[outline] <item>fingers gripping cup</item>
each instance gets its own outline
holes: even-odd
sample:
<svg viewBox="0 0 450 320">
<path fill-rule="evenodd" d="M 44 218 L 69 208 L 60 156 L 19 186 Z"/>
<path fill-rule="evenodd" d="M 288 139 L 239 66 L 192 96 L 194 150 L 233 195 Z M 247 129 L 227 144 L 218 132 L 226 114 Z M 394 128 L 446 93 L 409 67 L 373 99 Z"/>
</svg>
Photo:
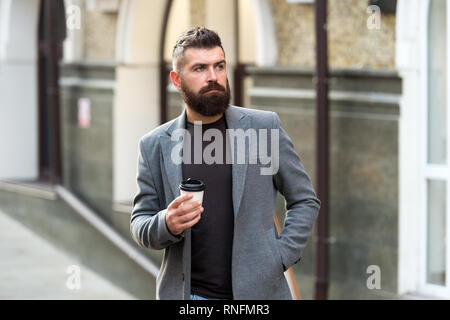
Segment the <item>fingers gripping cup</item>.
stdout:
<svg viewBox="0 0 450 320">
<path fill-rule="evenodd" d="M 189 193 L 194 195 L 193 196 L 190 200 L 184 201 L 187 203 L 194 201 L 199 201 L 203 202 L 203 196 L 205 188 L 205 184 L 200 180 L 188 178 L 189 179 L 183 180 L 179 186 L 181 195 Z"/>
</svg>

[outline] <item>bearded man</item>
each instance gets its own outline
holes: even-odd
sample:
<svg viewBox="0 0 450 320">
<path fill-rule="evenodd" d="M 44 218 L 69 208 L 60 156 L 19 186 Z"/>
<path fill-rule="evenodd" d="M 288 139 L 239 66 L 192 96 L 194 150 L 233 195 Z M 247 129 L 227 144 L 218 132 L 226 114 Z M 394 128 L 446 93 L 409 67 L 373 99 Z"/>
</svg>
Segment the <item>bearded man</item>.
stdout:
<svg viewBox="0 0 450 320">
<path fill-rule="evenodd" d="M 277 113 L 250 109 L 230 105 L 230 91 L 225 54 L 220 38 L 216 32 L 202 27 L 189 29 L 179 37 L 173 49 L 173 70 L 170 74 L 171 81 L 184 98 L 185 107 L 181 115 L 146 134 L 139 142 L 137 193 L 134 199 L 130 227 L 133 238 L 141 247 L 165 251 L 157 283 L 156 299 L 292 299 L 284 271 L 300 260 L 318 214 L 320 205 L 308 176 L 290 138 L 282 128 Z M 245 133 L 254 131 L 259 139 L 267 130 L 277 133 L 270 138 L 272 160 L 278 164 L 271 174 L 262 174 L 263 161 L 269 153 L 262 157 L 251 153 L 252 146 L 256 146 L 254 139 L 248 139 L 249 149 L 239 149 L 230 137 L 229 130 L 237 130 Z M 192 194 L 180 195 L 179 184 L 188 178 L 201 180 L 206 187 L 202 201 L 191 201 Z M 272 219 L 278 191 L 285 197 L 287 210 L 284 228 L 279 236 Z M 174 151 L 179 144 L 177 133 L 180 129 L 186 132 L 182 141 L 183 162 L 174 161 Z M 203 154 L 213 142 L 218 147 L 215 151 L 215 162 L 205 161 Z M 200 145 L 192 142 L 188 138 L 200 133 L 202 137 Z M 235 156 L 245 159 L 244 163 L 235 160 Z M 214 141 L 209 141 L 205 136 L 215 136 Z"/>
</svg>

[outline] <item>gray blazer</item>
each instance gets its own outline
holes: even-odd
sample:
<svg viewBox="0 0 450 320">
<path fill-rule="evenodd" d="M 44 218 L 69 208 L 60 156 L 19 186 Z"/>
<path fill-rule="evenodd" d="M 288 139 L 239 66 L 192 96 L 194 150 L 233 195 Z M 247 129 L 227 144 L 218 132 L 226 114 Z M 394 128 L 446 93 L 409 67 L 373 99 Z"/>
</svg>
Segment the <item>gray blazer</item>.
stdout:
<svg viewBox="0 0 450 320">
<path fill-rule="evenodd" d="M 284 274 L 285 270 L 300 260 L 318 214 L 320 203 L 316 196 L 314 189 L 290 138 L 281 127 L 277 113 L 232 106 L 225 113 L 228 129 L 273 129 L 279 129 L 279 169 L 274 175 L 260 175 L 260 169 L 263 165 L 249 161 L 249 148 L 245 148 L 245 163 L 239 162 L 232 164 L 232 193 L 234 213 L 234 235 L 232 257 L 232 287 L 234 299 L 292 299 Z M 191 229 L 185 230 L 183 237 L 173 235 L 168 231 L 165 220 L 166 208 L 180 194 L 178 186 L 182 179 L 182 166 L 171 161 L 172 149 L 180 142 L 170 139 L 175 129 L 185 129 L 186 109 L 179 117 L 156 128 L 141 138 L 139 148 L 137 182 L 138 190 L 133 202 L 133 211 L 131 216 L 130 227 L 133 238 L 140 246 L 157 250 L 164 249 L 164 256 L 157 280 L 156 299 L 190 299 Z M 284 196 L 287 210 L 285 224 L 280 237 L 278 237 L 273 219 L 273 214 L 278 190 Z"/>
</svg>

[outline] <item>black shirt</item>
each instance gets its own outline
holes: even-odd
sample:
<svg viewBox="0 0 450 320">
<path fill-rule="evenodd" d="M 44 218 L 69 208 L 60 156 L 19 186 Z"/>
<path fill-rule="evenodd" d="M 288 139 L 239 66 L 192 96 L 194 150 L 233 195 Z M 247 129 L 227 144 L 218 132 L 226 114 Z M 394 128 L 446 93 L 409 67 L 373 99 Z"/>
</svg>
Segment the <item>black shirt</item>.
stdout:
<svg viewBox="0 0 450 320">
<path fill-rule="evenodd" d="M 232 299 L 231 262 L 234 226 L 234 219 L 232 193 L 232 164 L 226 164 L 226 119 L 223 117 L 213 123 L 200 125 L 196 124 L 197 128 L 201 127 L 202 136 L 209 129 L 215 129 L 220 130 L 223 150 L 221 163 L 205 161 L 205 157 L 194 156 L 195 139 L 194 134 L 194 124 L 187 122 L 185 126 L 191 137 L 191 158 L 190 164 L 185 161 L 187 157 L 183 158 L 182 168 L 183 180 L 189 178 L 202 180 L 205 184 L 203 203 L 204 210 L 201 214 L 201 219 L 191 230 L 191 292 L 201 296 L 213 298 Z M 209 141 L 202 141 L 202 155 L 206 147 L 215 141 L 216 135 Z M 216 157 L 215 150 L 212 144 L 205 153 Z M 189 145 L 185 141 L 183 147 L 184 151 Z M 193 163 L 196 159 L 202 162 L 197 164 Z"/>
</svg>

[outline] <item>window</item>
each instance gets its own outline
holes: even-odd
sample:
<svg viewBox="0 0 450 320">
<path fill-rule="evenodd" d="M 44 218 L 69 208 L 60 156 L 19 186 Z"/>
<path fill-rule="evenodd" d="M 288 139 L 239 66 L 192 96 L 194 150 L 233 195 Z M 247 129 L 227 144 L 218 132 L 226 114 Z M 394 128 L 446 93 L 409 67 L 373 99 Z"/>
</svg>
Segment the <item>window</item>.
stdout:
<svg viewBox="0 0 450 320">
<path fill-rule="evenodd" d="M 449 9 L 446 0 L 430 0 L 429 4 L 426 58 L 426 88 L 425 129 L 423 171 L 422 188 L 425 199 L 422 216 L 422 235 L 423 243 L 421 251 L 420 288 L 423 293 L 446 297 L 450 297 L 449 264 L 449 239 L 448 235 L 449 225 L 449 208 L 450 190 L 449 186 L 450 176 L 449 150 L 450 136 L 448 116 L 449 98 L 448 89 L 449 91 L 448 71 L 449 49 L 448 15 Z"/>
</svg>

